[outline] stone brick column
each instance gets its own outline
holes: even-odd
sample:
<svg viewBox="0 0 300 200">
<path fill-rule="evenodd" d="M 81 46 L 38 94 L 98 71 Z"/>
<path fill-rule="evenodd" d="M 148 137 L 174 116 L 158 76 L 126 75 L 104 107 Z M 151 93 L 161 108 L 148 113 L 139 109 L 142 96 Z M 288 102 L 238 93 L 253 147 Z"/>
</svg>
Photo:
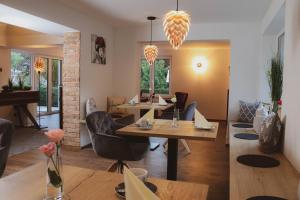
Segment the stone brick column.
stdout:
<svg viewBox="0 0 300 200">
<path fill-rule="evenodd" d="M 65 132 L 64 145 L 72 146 L 76 147 L 80 147 L 80 32 L 70 32 L 64 34 L 64 38 L 63 57 L 64 55 L 62 70 L 63 97 L 63 128 Z"/>
</svg>

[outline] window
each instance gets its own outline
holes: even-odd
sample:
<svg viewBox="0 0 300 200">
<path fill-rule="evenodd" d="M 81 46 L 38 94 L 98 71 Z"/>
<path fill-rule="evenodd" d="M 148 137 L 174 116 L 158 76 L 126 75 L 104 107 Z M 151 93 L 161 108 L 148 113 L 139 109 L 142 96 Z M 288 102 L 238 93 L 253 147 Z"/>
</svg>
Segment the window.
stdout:
<svg viewBox="0 0 300 200">
<path fill-rule="evenodd" d="M 144 93 L 149 94 L 151 91 L 153 87 L 154 89 L 155 94 L 164 94 L 166 95 L 170 93 L 170 67 L 171 59 L 169 58 L 157 58 L 154 64 L 154 68 L 150 67 L 145 58 L 141 58 L 141 77 L 140 88 L 142 93 Z"/>
<path fill-rule="evenodd" d="M 26 86 L 32 86 L 31 75 L 32 56 L 28 53 L 22 51 L 12 50 L 11 53 L 11 79 L 14 85 L 18 86 L 19 85 L 19 81 L 22 81 L 25 87 Z"/>
</svg>

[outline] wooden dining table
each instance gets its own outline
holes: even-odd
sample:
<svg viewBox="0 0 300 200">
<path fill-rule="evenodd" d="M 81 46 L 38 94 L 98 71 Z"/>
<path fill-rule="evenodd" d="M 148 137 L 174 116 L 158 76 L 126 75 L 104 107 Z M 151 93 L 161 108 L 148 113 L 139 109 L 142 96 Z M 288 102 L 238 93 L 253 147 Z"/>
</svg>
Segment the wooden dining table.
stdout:
<svg viewBox="0 0 300 200">
<path fill-rule="evenodd" d="M 170 103 L 168 103 L 165 105 L 160 105 L 159 103 L 141 102 L 140 103 L 134 104 L 122 104 L 117 106 L 117 108 L 122 109 L 135 110 L 139 110 L 140 112 L 140 116 L 141 118 L 143 114 L 146 114 L 141 110 L 149 110 L 153 108 L 158 111 L 163 111 L 167 109 L 172 107 L 174 105 Z M 150 150 L 153 151 L 159 147 L 160 145 L 159 143 L 150 141 Z"/>
<path fill-rule="evenodd" d="M 142 103 L 132 104 L 122 104 L 115 107 L 122 109 L 140 110 L 149 110 L 153 108 L 155 109 L 153 110 L 165 110 L 173 106 L 174 105 L 169 103 L 165 105 L 160 105 L 159 103 L 155 103 L 141 102 Z"/>
<path fill-rule="evenodd" d="M 199 129 L 195 128 L 193 121 L 181 121 L 183 120 L 178 121 L 178 127 L 174 128 L 172 126 L 172 120 L 155 119 L 152 129 L 148 130 L 144 130 L 138 127 L 134 124 L 132 124 L 118 130 L 117 129 L 117 134 L 124 135 L 138 136 L 147 137 L 155 137 L 168 138 L 167 176 L 167 180 L 177 180 L 177 173 L 178 151 L 178 139 L 204 140 L 209 141 L 214 141 L 217 137 L 219 122 L 211 122 L 214 128 L 207 130 Z"/>
<path fill-rule="evenodd" d="M 119 183 L 123 182 L 123 175 L 109 172 L 89 169 L 65 165 L 63 168 L 64 192 L 64 200 L 119 200 L 115 193 L 115 188 Z M 0 199 L 13 200 L 40 200 L 45 197 L 46 185 L 46 162 L 42 162 L 11 175 L 0 179 Z M 156 194 L 161 200 L 206 200 L 209 186 L 204 184 L 200 184 L 175 181 L 170 181 L 154 178 L 149 178 L 146 180 L 158 186 Z"/>
</svg>

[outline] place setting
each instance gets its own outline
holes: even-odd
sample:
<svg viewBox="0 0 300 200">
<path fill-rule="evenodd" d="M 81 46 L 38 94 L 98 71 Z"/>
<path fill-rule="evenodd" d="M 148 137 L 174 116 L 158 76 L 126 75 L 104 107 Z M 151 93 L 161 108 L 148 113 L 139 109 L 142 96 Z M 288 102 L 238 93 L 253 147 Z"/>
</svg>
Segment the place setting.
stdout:
<svg viewBox="0 0 300 200">
<path fill-rule="evenodd" d="M 161 199 L 154 194 L 157 192 L 157 186 L 147 180 L 148 176 L 148 172 L 146 169 L 138 168 L 129 168 L 129 169 L 125 167 L 124 170 L 123 174 L 124 178 L 124 182 L 118 184 L 115 188 L 116 196 L 120 199 L 134 200 L 139 199 L 147 199 L 158 200 Z"/>
</svg>

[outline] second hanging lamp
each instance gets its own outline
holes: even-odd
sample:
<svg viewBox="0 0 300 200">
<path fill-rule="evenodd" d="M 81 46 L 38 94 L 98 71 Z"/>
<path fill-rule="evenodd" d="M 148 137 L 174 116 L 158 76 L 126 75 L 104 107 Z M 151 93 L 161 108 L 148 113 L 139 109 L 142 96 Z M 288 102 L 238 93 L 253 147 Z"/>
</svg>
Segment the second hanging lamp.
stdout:
<svg viewBox="0 0 300 200">
<path fill-rule="evenodd" d="M 146 45 L 144 49 L 144 55 L 149 65 L 153 65 L 156 58 L 157 58 L 158 54 L 158 48 L 157 46 L 152 44 L 152 21 L 156 19 L 156 17 L 151 16 L 147 17 L 148 21 L 149 19 L 151 23 L 151 31 L 150 44 Z"/>
</svg>

